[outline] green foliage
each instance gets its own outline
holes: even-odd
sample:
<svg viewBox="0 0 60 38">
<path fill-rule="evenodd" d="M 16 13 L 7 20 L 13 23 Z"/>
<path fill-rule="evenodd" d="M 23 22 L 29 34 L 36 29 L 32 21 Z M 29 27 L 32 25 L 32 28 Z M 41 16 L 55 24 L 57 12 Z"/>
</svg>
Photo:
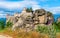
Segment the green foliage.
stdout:
<svg viewBox="0 0 60 38">
<path fill-rule="evenodd" d="M 9 21 L 6 23 L 6 27 L 12 27 L 13 23 Z"/>
<path fill-rule="evenodd" d="M 47 33 L 48 31 L 47 27 L 45 26 L 39 26 L 37 27 L 37 31 L 39 31 L 41 33 Z"/>
<path fill-rule="evenodd" d="M 27 8 L 26 12 L 27 11 L 28 12 L 32 12 L 33 11 L 32 8 Z"/>
<path fill-rule="evenodd" d="M 56 32 L 60 32 L 60 22 L 54 22 L 53 24 L 56 30 Z"/>
<path fill-rule="evenodd" d="M 56 34 L 56 30 L 54 29 L 54 25 L 46 26 L 42 26 L 38 25 L 36 30 L 41 33 L 49 34 L 50 36 L 50 38 L 55 38 Z"/>
<path fill-rule="evenodd" d="M 53 16 L 53 14 L 52 13 L 48 11 L 47 14 L 49 16 Z"/>
<path fill-rule="evenodd" d="M 56 23 L 56 24 L 60 30 L 60 22 Z"/>
<path fill-rule="evenodd" d="M 5 25 L 4 21 L 1 20 L 0 23 L 0 30 L 5 28 L 5 26 L 3 25 Z"/>
</svg>

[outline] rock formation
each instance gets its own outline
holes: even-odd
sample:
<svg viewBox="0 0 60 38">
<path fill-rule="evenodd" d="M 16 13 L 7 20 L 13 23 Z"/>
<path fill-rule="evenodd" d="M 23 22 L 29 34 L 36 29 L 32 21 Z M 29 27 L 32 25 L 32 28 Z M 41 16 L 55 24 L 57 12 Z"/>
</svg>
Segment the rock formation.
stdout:
<svg viewBox="0 0 60 38">
<path fill-rule="evenodd" d="M 41 25 L 42 24 L 46 23 L 47 19 L 47 15 L 45 10 L 43 9 L 38 9 L 36 10 L 35 11 L 35 17 L 38 21 Z"/>
<path fill-rule="evenodd" d="M 38 9 L 36 10 L 34 12 L 31 10 L 30 11 L 28 10 L 28 13 L 27 10 L 26 10 L 27 8 L 24 8 L 23 11 L 20 14 L 19 13 L 16 13 L 12 16 L 7 15 L 7 23 L 10 20 L 13 23 L 12 30 L 15 30 L 16 28 L 20 28 L 21 29 L 22 28 L 22 29 L 26 29 L 26 30 L 33 30 L 36 24 L 37 25 L 37 24 L 46 24 L 48 20 L 47 19 L 51 20 L 52 18 L 49 19 L 50 16 L 47 15 L 47 12 L 44 9 Z M 51 22 L 51 24 L 53 23 Z M 47 17 L 48 16 L 48 17 Z"/>
<path fill-rule="evenodd" d="M 52 25 L 54 21 L 54 18 L 52 13 L 48 11 L 47 14 L 47 23 L 46 21 L 47 25 Z"/>
<path fill-rule="evenodd" d="M 17 27 L 21 28 L 22 26 L 23 28 L 27 17 L 30 16 L 28 17 L 32 17 L 32 14 L 31 13 L 27 13 L 26 10 L 26 9 L 25 7 L 21 14 L 16 17 L 19 17 L 17 22 L 13 25 L 12 29 L 15 29 Z"/>
</svg>

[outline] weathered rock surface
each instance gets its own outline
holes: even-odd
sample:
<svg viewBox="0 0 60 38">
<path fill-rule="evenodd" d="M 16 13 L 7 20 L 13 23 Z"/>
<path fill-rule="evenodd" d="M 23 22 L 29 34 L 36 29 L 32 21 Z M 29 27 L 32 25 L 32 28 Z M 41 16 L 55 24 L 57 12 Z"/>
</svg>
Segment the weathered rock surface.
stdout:
<svg viewBox="0 0 60 38">
<path fill-rule="evenodd" d="M 41 24 L 46 24 L 48 20 L 46 19 L 52 20 L 51 19 L 53 18 L 49 19 L 49 17 L 47 17 L 47 14 L 45 10 L 43 9 L 38 9 L 34 11 L 36 12 L 27 12 L 25 7 L 22 12 L 23 13 L 18 14 L 20 13 L 17 13 L 12 16 L 7 16 L 7 21 L 9 21 L 9 20 L 13 23 L 12 30 L 15 30 L 17 28 L 28 30 L 30 31 L 31 30 L 35 29 L 35 27 L 38 27 L 34 25 Z M 53 22 L 49 23 L 52 24 L 52 23 Z"/>
<path fill-rule="evenodd" d="M 12 28 L 13 30 L 18 27 L 20 28 L 25 26 L 24 23 L 27 17 L 32 17 L 32 14 L 31 13 L 27 13 L 25 10 L 20 14 L 21 15 L 16 17 L 19 17 L 17 22 L 14 24 Z"/>
</svg>

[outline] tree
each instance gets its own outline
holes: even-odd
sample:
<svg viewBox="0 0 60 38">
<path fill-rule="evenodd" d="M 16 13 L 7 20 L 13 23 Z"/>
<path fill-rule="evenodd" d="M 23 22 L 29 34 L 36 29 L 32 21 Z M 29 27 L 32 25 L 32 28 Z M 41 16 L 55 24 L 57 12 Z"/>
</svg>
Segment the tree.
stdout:
<svg viewBox="0 0 60 38">
<path fill-rule="evenodd" d="M 12 27 L 13 23 L 9 21 L 6 23 L 6 27 Z"/>
<path fill-rule="evenodd" d="M 5 22 L 1 20 L 0 23 L 0 29 L 4 29 L 5 27 Z"/>
<path fill-rule="evenodd" d="M 32 8 L 27 8 L 26 11 L 29 12 L 33 12 Z"/>
<path fill-rule="evenodd" d="M 52 13 L 48 11 L 47 14 L 48 16 L 53 17 L 53 14 Z"/>
<path fill-rule="evenodd" d="M 60 30 L 60 22 L 55 22 L 55 24 Z"/>
</svg>

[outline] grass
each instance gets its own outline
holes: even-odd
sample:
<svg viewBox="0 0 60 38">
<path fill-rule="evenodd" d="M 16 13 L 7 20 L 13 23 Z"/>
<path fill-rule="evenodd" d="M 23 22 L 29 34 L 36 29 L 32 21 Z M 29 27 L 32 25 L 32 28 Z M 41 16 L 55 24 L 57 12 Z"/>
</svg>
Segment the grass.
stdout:
<svg viewBox="0 0 60 38">
<path fill-rule="evenodd" d="M 57 33 L 60 32 L 60 27 L 59 29 L 57 25 L 54 25 L 54 30 L 55 28 Z"/>
<path fill-rule="evenodd" d="M 11 28 L 6 28 L 2 30 L 0 30 L 0 34 L 3 34 L 11 36 L 14 38 L 49 38 L 49 35 L 48 34 L 40 33 L 36 31 L 25 32 L 24 29 L 13 31 L 12 32 Z M 59 29 L 60 30 L 59 28 L 58 30 L 58 27 L 54 25 L 54 29 L 56 29 L 56 33 L 59 33 L 59 34 L 56 34 L 56 38 L 60 38 L 60 33 Z M 47 29 L 46 28 L 46 30 L 47 30 Z"/>
<path fill-rule="evenodd" d="M 0 34 L 3 34 L 8 35 L 14 38 L 46 38 L 50 37 L 46 34 L 42 34 L 38 32 L 34 31 L 26 32 L 22 29 L 20 30 L 13 31 L 9 28 L 5 28 L 5 29 L 0 31 Z"/>
</svg>

